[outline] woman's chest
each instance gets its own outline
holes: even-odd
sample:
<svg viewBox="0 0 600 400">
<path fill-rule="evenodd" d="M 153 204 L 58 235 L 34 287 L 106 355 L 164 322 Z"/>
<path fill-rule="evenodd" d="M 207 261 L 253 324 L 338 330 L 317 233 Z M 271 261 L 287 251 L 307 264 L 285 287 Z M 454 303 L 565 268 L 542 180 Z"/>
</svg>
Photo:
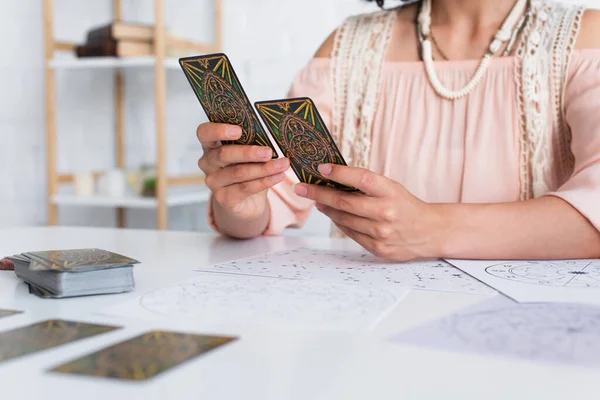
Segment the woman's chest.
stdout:
<svg viewBox="0 0 600 400">
<path fill-rule="evenodd" d="M 461 99 L 452 101 L 441 98 L 435 94 L 424 77 L 420 75 L 396 73 L 384 75 L 384 89 L 375 114 L 369 164 L 371 169 L 403 184 L 413 193 L 424 200 L 434 202 L 468 202 L 511 201 L 519 199 L 520 168 L 520 122 L 512 69 L 502 68 L 490 72 L 470 95 Z M 459 71 L 451 71 L 441 76 L 450 85 L 459 85 L 469 76 Z"/>
</svg>

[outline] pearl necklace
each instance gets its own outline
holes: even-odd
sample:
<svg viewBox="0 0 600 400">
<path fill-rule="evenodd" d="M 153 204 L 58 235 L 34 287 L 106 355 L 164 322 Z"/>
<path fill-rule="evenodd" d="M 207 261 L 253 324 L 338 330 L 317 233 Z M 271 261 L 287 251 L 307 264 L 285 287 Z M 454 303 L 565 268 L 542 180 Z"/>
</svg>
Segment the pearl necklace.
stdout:
<svg viewBox="0 0 600 400">
<path fill-rule="evenodd" d="M 528 0 L 517 0 L 515 4 L 499 30 L 496 34 L 486 53 L 482 58 L 478 67 L 474 75 L 467 85 L 461 89 L 457 90 L 451 90 L 443 86 L 436 73 L 433 63 L 433 57 L 432 44 L 430 39 L 431 31 L 431 6 L 432 0 L 423 0 L 422 7 L 418 19 L 420 27 L 420 33 L 422 37 L 422 56 L 428 78 L 433 88 L 437 94 L 449 100 L 454 100 L 466 96 L 476 87 L 483 77 L 487 70 L 492 59 L 506 41 L 511 39 L 513 29 L 517 23 L 520 15 L 525 10 Z"/>
</svg>

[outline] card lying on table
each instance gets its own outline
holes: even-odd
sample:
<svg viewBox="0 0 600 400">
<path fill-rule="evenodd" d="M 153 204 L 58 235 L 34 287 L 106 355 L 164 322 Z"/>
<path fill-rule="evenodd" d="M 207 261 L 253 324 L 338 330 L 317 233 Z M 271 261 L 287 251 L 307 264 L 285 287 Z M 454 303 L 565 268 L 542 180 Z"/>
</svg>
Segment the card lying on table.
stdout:
<svg viewBox="0 0 600 400">
<path fill-rule="evenodd" d="M 138 261 L 124 256 L 100 249 L 76 249 L 74 250 L 56 250 L 25 253 L 9 257 L 14 262 L 16 275 L 29 284 L 30 292 L 39 296 L 57 298 L 101 294 L 120 293 L 134 289 L 133 267 Z"/>
<path fill-rule="evenodd" d="M 152 331 L 103 349 L 52 369 L 52 371 L 70 374 L 114 378 L 123 380 L 138 381 L 147 380 L 176 366 L 235 340 L 235 338 L 229 337 L 210 336 L 162 331 Z"/>
<path fill-rule="evenodd" d="M 138 263 L 136 260 L 108 251 L 99 249 L 75 249 L 71 250 L 60 250 L 29 252 L 21 255 L 30 260 L 30 269 L 35 270 L 47 270 L 77 272 L 82 272 L 114 267 L 118 265 L 123 266 Z"/>
<path fill-rule="evenodd" d="M 225 141 L 224 144 L 233 144 L 268 146 L 273 150 L 273 158 L 278 158 L 277 153 L 262 126 L 229 60 L 225 54 L 208 54 L 210 55 L 189 57 L 180 59 L 180 65 L 183 70 L 199 101 L 211 122 L 228 124 L 240 126 L 242 130 L 242 137 L 235 141 Z"/>
<path fill-rule="evenodd" d="M 22 313 L 22 311 L 0 309 L 0 318 L 11 316 L 13 315 Z"/>
<path fill-rule="evenodd" d="M 12 359 L 29 354 L 34 353 L 107 332 L 121 328 L 113 326 L 100 325 L 61 320 L 48 320 L 8 331 L 0 333 L 0 363 Z"/>
<path fill-rule="evenodd" d="M 293 170 L 301 182 L 350 191 L 356 191 L 356 189 L 324 178 L 318 171 L 319 164 L 332 164 L 347 165 L 341 153 L 321 117 L 313 101 L 308 98 L 289 99 L 254 103 L 261 117 L 285 156 L 290 159 L 291 165 Z"/>
</svg>

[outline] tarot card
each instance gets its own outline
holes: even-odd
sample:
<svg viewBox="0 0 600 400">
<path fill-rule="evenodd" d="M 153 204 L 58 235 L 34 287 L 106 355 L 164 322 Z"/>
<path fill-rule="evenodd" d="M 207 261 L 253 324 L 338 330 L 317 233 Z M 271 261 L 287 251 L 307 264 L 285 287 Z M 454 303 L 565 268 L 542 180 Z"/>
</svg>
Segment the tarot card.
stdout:
<svg viewBox="0 0 600 400">
<path fill-rule="evenodd" d="M 210 121 L 217 123 L 223 123 L 240 126 L 242 130 L 242 137 L 235 141 L 224 141 L 223 144 L 257 145 L 270 147 L 273 151 L 273 159 L 278 157 L 277 153 L 267 134 L 264 130 L 227 56 L 221 53 L 190 57 L 180 59 L 180 65 Z"/>
<path fill-rule="evenodd" d="M 324 178 L 318 171 L 318 165 L 327 163 L 332 164 L 347 165 L 341 153 L 324 123 L 313 101 L 308 98 L 295 98 L 283 100 L 260 102 L 255 103 L 258 112 L 285 156 L 290 159 L 292 168 L 300 181 L 305 183 L 319 185 L 349 191 L 356 191 L 356 189 Z"/>
<path fill-rule="evenodd" d="M 17 314 L 22 313 L 22 311 L 0 309 L 0 318 L 6 317 Z"/>
<path fill-rule="evenodd" d="M 229 337 L 208 336 L 164 331 L 152 331 L 98 351 L 54 368 L 51 371 L 62 373 L 113 378 L 134 381 L 144 381 L 198 356 L 211 351 L 236 339 Z"/>
<path fill-rule="evenodd" d="M 41 322 L 0 333 L 0 363 L 5 361 L 51 348 L 82 339 L 108 332 L 117 329 L 121 327 L 92 324 L 62 320 L 48 320 Z"/>
<path fill-rule="evenodd" d="M 31 260 L 29 268 L 32 270 L 46 270 L 76 272 L 82 272 L 97 269 L 108 268 L 112 266 L 119 266 L 139 263 L 138 261 L 109 251 L 98 249 L 74 249 L 72 250 L 58 250 L 44 251 L 25 253 L 24 255 Z"/>
</svg>

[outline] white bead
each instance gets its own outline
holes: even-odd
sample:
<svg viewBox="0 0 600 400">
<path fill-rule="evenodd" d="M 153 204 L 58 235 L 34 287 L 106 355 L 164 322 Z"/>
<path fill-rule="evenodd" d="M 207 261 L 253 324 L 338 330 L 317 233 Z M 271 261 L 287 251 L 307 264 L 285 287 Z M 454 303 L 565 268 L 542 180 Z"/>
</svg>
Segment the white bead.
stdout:
<svg viewBox="0 0 600 400">
<path fill-rule="evenodd" d="M 490 52 L 494 54 L 499 50 L 502 44 L 503 43 L 498 40 L 494 40 L 491 44 L 489 48 Z"/>
<path fill-rule="evenodd" d="M 424 36 L 428 36 L 431 31 L 431 0 L 424 0 L 423 4 L 421 8 L 421 12 L 418 17 L 418 21 L 421 26 L 421 32 Z"/>
<path fill-rule="evenodd" d="M 548 14 L 544 11 L 540 11 L 538 14 L 538 19 L 543 22 L 548 20 Z"/>
<path fill-rule="evenodd" d="M 536 46 L 540 43 L 541 39 L 540 33 L 536 31 L 532 33 L 529 38 L 530 43 Z"/>
<path fill-rule="evenodd" d="M 502 42 L 505 42 L 509 40 L 512 34 L 510 31 L 501 30 L 497 32 L 495 36 L 496 39 Z"/>
<path fill-rule="evenodd" d="M 427 39 L 423 41 L 423 57 L 426 59 L 432 59 L 432 46 L 430 40 Z"/>
</svg>

